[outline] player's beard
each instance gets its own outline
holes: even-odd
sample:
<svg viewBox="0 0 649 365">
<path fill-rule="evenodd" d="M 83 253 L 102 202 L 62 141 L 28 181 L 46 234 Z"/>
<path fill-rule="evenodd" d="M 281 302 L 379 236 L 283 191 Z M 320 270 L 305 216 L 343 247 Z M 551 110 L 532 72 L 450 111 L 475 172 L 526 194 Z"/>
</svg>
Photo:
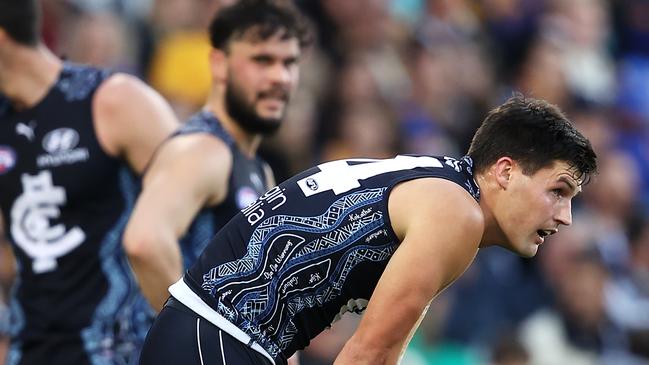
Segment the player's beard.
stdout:
<svg viewBox="0 0 649 365">
<path fill-rule="evenodd" d="M 280 118 L 266 118 L 259 116 L 255 109 L 255 102 L 262 99 L 271 92 L 263 92 L 258 94 L 252 103 L 247 102 L 243 91 L 239 89 L 230 77 L 227 82 L 225 94 L 225 105 L 227 113 L 246 131 L 252 134 L 271 135 L 277 131 L 281 125 L 285 111 Z M 283 94 L 282 98 L 286 103 L 288 100 L 288 92 L 281 90 L 274 91 Z"/>
</svg>

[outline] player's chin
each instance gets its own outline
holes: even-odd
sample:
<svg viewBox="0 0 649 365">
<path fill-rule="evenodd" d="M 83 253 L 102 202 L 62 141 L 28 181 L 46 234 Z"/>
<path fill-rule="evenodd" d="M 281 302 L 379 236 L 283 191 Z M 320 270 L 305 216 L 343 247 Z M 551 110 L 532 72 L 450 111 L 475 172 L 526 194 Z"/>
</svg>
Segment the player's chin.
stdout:
<svg viewBox="0 0 649 365">
<path fill-rule="evenodd" d="M 516 250 L 516 253 L 520 256 L 526 258 L 530 258 L 534 257 L 537 253 L 540 246 L 534 243 L 526 243 L 520 246 L 520 248 Z"/>
<path fill-rule="evenodd" d="M 518 240 L 512 240 L 508 242 L 508 244 L 503 246 L 503 247 L 516 254 L 520 256 L 525 258 L 529 258 L 534 257 L 537 253 L 539 245 L 534 242 L 530 240 L 524 239 Z"/>
<path fill-rule="evenodd" d="M 263 120 L 267 123 L 279 124 L 284 119 L 285 109 L 283 108 L 262 108 L 257 108 L 257 115 L 259 119 Z"/>
<path fill-rule="evenodd" d="M 278 119 L 282 118 L 285 112 L 286 106 L 286 101 L 270 100 L 264 100 L 259 103 L 257 110 L 258 114 L 264 118 Z"/>
</svg>

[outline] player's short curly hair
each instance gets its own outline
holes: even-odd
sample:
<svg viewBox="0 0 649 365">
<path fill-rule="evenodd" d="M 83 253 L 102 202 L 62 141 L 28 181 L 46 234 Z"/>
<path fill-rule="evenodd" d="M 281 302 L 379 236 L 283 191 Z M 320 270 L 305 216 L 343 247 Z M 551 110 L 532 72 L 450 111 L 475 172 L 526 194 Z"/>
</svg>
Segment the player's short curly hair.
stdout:
<svg viewBox="0 0 649 365">
<path fill-rule="evenodd" d="M 212 21 L 209 28 L 210 41 L 214 48 L 226 51 L 230 41 L 250 36 L 260 40 L 266 40 L 280 32 L 281 39 L 296 38 L 302 48 L 308 46 L 312 41 L 312 36 L 309 28 L 304 18 L 297 9 L 285 2 L 278 2 L 270 0 L 241 0 L 233 5 L 222 9 L 218 12 Z"/>
<path fill-rule="evenodd" d="M 468 153 L 474 162 L 474 171 L 479 172 L 484 171 L 501 157 L 508 156 L 520 163 L 524 173 L 530 175 L 541 169 L 549 166 L 556 161 L 564 161 L 574 170 L 575 176 L 582 183 L 587 183 L 592 175 L 596 173 L 597 168 L 596 155 L 589 141 L 577 130 L 563 113 L 556 106 L 541 100 L 529 98 L 516 94 L 501 105 L 490 111 L 474 136 Z"/>
</svg>

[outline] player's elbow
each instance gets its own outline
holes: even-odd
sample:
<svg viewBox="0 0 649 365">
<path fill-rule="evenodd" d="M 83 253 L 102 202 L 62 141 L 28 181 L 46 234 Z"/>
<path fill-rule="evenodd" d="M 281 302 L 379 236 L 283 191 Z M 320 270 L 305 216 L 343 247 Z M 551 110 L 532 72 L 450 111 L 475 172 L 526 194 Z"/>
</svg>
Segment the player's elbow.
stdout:
<svg viewBox="0 0 649 365">
<path fill-rule="evenodd" d="M 124 249 L 130 260 L 143 261 L 156 249 L 157 241 L 160 239 L 155 235 L 153 231 L 146 231 L 138 228 L 138 227 L 128 226 L 124 234 L 123 241 Z"/>
</svg>

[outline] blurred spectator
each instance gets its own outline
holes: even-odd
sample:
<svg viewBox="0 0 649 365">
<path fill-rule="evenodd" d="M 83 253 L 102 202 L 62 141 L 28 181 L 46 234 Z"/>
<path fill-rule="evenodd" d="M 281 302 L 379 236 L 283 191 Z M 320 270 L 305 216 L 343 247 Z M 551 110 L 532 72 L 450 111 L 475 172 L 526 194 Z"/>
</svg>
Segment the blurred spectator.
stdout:
<svg viewBox="0 0 649 365">
<path fill-rule="evenodd" d="M 617 1 L 611 1 L 612 6 L 615 6 L 618 10 L 619 17 L 617 27 L 619 32 L 618 37 L 619 49 L 620 53 L 628 55 L 633 54 L 649 56 L 649 3 L 645 0 L 621 0 Z"/>
<path fill-rule="evenodd" d="M 540 32 L 554 41 L 559 48 L 562 65 L 568 87 L 573 96 L 593 103 L 606 104 L 613 102 L 615 88 L 614 67 L 612 56 L 609 51 L 610 29 L 607 5 L 603 0 L 551 0 L 552 10 L 544 17 L 541 27 Z"/>
<path fill-rule="evenodd" d="M 228 0 L 157 0 L 154 5 L 152 20 L 152 24 L 156 45 L 151 62 L 149 76 L 152 86 L 161 92 L 169 101 L 181 120 L 185 120 L 200 108 L 207 96 L 211 82 L 208 58 L 211 48 L 206 30 L 212 15 L 222 7 L 234 1 Z"/>
<path fill-rule="evenodd" d="M 649 211 L 639 211 L 629 219 L 627 230 L 630 246 L 628 270 L 621 275 L 617 276 L 607 288 L 606 293 L 606 309 L 613 322 L 624 331 L 624 344 L 629 353 L 630 360 L 636 358 L 635 362 L 640 363 L 640 357 L 649 364 L 649 220 Z"/>
<path fill-rule="evenodd" d="M 489 45 L 494 55 L 492 56 L 497 66 L 499 79 L 509 82 L 513 76 L 512 72 L 518 69 L 523 60 L 532 41 L 536 36 L 538 21 L 545 4 L 546 0 L 484 0 L 480 2 L 484 25 L 490 37 Z"/>
<path fill-rule="evenodd" d="M 397 154 L 398 150 L 399 138 L 396 122 L 390 115 L 390 111 L 386 109 L 377 103 L 367 103 L 363 104 L 351 104 L 344 106 L 337 122 L 337 127 L 334 138 L 326 142 L 323 150 L 322 161 L 329 161 L 339 159 L 356 157 L 377 158 L 388 158 Z"/>
<path fill-rule="evenodd" d="M 301 84 L 280 134 L 263 144 L 261 153 L 273 165 L 278 181 L 324 160 L 350 156 L 383 157 L 402 152 L 462 156 L 483 112 L 516 91 L 560 105 L 592 143 L 600 158 L 601 173 L 575 202 L 574 215 L 581 222 L 545 243 L 539 259 L 525 260 L 502 255 L 496 250 L 483 250 L 476 259 L 476 264 L 457 286 L 443 296 L 445 304 L 431 310 L 405 357 L 404 364 L 539 364 L 539 344 L 528 348 L 529 333 L 555 333 L 560 337 L 549 338 L 548 346 L 556 346 L 589 363 L 649 365 L 649 336 L 643 324 L 649 319 L 644 308 L 647 292 L 644 228 L 649 204 L 649 0 L 294 0 L 312 19 L 318 30 L 317 44 L 303 64 Z M 209 46 L 204 31 L 206 23 L 220 7 L 237 0 L 44 0 L 44 39 L 49 46 L 71 59 L 131 71 L 146 78 L 170 100 L 179 116 L 188 115 L 199 109 L 207 91 Z M 329 363 L 332 355 L 347 338 L 345 318 L 312 347 L 329 355 L 305 353 L 302 365 Z M 578 290 L 593 298 L 589 316 L 568 314 L 579 305 L 572 299 Z M 504 337 L 524 322 L 523 338 Z M 596 330 L 582 328 L 587 321 L 603 324 Z M 599 285 L 604 287 L 606 312 L 602 310 Z M 602 346 L 583 345 L 583 335 Z M 527 317 L 541 306 L 546 310 Z M 552 364 L 579 364 L 577 360 Z M 6 268 L 5 262 L 0 262 L 0 273 Z M 567 283 L 570 274 L 579 279 Z M 553 351 L 541 348 L 545 356 Z"/>
<path fill-rule="evenodd" d="M 399 107 L 404 152 L 413 153 L 458 155 L 463 154 L 470 141 L 471 136 L 468 132 L 473 131 L 480 121 L 480 114 L 490 101 L 489 90 L 492 84 L 491 71 L 488 62 L 483 62 L 481 52 L 476 45 L 458 34 L 441 28 L 436 30 L 429 28 L 422 30 L 416 41 L 411 42 L 406 58 L 411 81 L 411 91 L 409 96 Z"/>
<path fill-rule="evenodd" d="M 613 271 L 617 273 L 624 269 L 629 256 L 628 241 L 625 231 L 625 221 L 633 211 L 638 193 L 638 175 L 628 154 L 615 149 L 599 151 L 599 163 L 602 168 L 601 172 L 583 196 L 584 206 L 580 213 L 592 222 L 588 239 L 600 253 L 602 261 Z"/>
<path fill-rule="evenodd" d="M 523 62 L 514 77 L 512 88 L 525 94 L 544 99 L 561 107 L 565 108 L 569 106 L 572 99 L 566 78 L 566 76 L 562 61 L 562 55 L 560 47 L 550 39 L 543 37 L 538 37 L 530 45 Z"/>
<path fill-rule="evenodd" d="M 469 365 L 479 363 L 480 355 L 478 350 L 469 346 L 453 341 L 442 334 L 442 329 L 443 323 L 449 312 L 452 308 L 452 301 L 448 292 L 443 292 L 432 302 L 429 309 L 420 326 L 419 330 L 412 340 L 404 357 L 403 363 L 411 365 L 424 365 L 428 364 L 445 365 Z"/>
<path fill-rule="evenodd" d="M 60 45 L 59 51 L 73 62 L 94 65 L 108 68 L 117 71 L 134 73 L 136 69 L 136 61 L 133 50 L 136 45 L 131 42 L 128 36 L 129 32 L 126 24 L 113 13 L 105 12 L 98 12 L 94 13 L 81 13 L 69 27 L 70 34 L 66 43 Z"/>
<path fill-rule="evenodd" d="M 207 96 L 211 82 L 211 77 L 208 61 L 210 46 L 207 34 L 200 30 L 177 31 L 168 35 L 161 40 L 155 53 L 151 67 L 150 78 L 151 84 L 166 97 L 178 115 L 180 119 L 185 120 L 199 108 Z"/>
<path fill-rule="evenodd" d="M 522 344 L 513 336 L 504 336 L 493 348 L 491 357 L 492 359 L 492 365 L 525 365 L 529 364 L 529 359 L 530 357 L 528 352 Z"/>
<path fill-rule="evenodd" d="M 457 283 L 449 289 L 451 304 L 444 325 L 444 339 L 485 351 L 502 339 L 500 335 L 514 331 L 520 323 L 532 312 L 550 303 L 548 290 L 539 272 L 536 262 L 515 257 L 498 248 L 490 248 L 479 252 L 473 265 Z M 555 244 L 550 239 L 548 244 Z"/>
<path fill-rule="evenodd" d="M 605 351 L 607 344 L 605 336 L 607 321 L 603 303 L 603 293 L 608 277 L 606 270 L 593 251 L 583 250 L 569 257 L 570 262 L 551 283 L 557 299 L 557 307 L 539 311 L 524 322 L 521 328 L 521 339 L 530 353 L 532 365 L 544 365 L 565 364 L 578 365 L 597 364 L 597 356 Z"/>
</svg>

